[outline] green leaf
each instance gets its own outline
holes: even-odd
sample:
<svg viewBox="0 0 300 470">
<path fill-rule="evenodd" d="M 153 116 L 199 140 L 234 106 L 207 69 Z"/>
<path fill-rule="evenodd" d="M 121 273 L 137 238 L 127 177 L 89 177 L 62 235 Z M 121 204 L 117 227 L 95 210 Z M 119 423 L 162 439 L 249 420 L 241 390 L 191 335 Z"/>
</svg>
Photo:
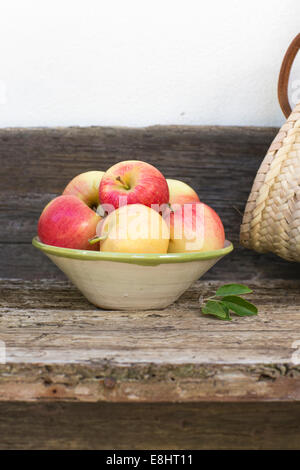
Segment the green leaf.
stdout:
<svg viewBox="0 0 300 470">
<path fill-rule="evenodd" d="M 208 315 L 213 315 L 222 320 L 231 320 L 229 313 L 229 310 L 226 305 L 224 305 L 219 301 L 209 300 L 203 308 L 202 306 L 202 313 Z"/>
<path fill-rule="evenodd" d="M 236 314 L 239 316 L 246 316 L 257 315 L 258 311 L 257 307 L 251 303 L 247 301 L 242 298 L 235 296 L 227 296 L 222 299 L 221 303 L 226 306 L 229 310 L 231 310 Z"/>
<path fill-rule="evenodd" d="M 225 296 L 230 296 L 241 295 L 249 293 L 253 293 L 251 292 L 253 291 L 246 286 L 241 284 L 227 284 L 222 286 L 217 290 L 215 295 L 224 297 Z"/>
</svg>

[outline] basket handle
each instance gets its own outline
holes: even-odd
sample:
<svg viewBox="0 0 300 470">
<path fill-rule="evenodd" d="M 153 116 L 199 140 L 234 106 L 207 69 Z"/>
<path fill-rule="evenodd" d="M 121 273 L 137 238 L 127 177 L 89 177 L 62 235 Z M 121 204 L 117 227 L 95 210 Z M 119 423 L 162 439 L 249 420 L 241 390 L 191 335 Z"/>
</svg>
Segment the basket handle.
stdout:
<svg viewBox="0 0 300 470">
<path fill-rule="evenodd" d="M 282 63 L 279 76 L 278 85 L 278 98 L 280 106 L 286 118 L 289 116 L 292 110 L 289 103 L 288 94 L 288 86 L 290 73 L 292 65 L 297 54 L 300 48 L 300 33 L 294 39 L 287 50 Z"/>
</svg>

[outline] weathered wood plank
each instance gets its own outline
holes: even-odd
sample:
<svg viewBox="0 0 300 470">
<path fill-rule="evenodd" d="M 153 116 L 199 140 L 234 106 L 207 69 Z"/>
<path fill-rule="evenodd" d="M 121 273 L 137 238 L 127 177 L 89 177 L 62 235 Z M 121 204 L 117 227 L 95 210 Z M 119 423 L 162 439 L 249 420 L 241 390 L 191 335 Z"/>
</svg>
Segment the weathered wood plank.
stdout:
<svg viewBox="0 0 300 470">
<path fill-rule="evenodd" d="M 30 245 L 40 212 L 46 203 L 61 192 L 67 182 L 76 174 L 93 169 L 104 169 L 123 159 L 143 159 L 155 165 L 168 177 L 180 178 L 195 187 L 203 201 L 213 206 L 222 217 L 228 238 L 237 245 L 242 212 L 258 167 L 278 129 L 164 126 L 141 129 L 97 128 L 37 129 L 0 129 L 1 186 L 0 191 L 0 277 L 12 279 L 0 281 L 0 340 L 7 344 L 7 364 L 0 364 L 0 449 L 23 448 L 113 448 L 117 449 L 252 448 L 300 448 L 300 367 L 293 359 L 300 336 L 300 265 L 286 262 L 272 255 L 259 255 L 239 247 L 210 271 L 172 306 L 162 311 L 140 312 L 114 312 L 102 311 L 89 304 L 48 259 Z M 230 324 L 199 315 L 198 294 L 210 295 L 221 282 L 249 280 L 255 291 L 253 299 L 260 309 L 259 317 L 242 319 L 236 317 Z"/>
<path fill-rule="evenodd" d="M 242 191 L 246 194 L 247 190 L 242 184 L 250 180 L 243 168 L 246 161 L 249 172 L 255 171 L 267 148 L 278 130 L 274 128 L 173 126 L 156 126 L 147 128 L 104 128 L 98 127 L 80 128 L 0 129 L 0 149 L 2 176 L 1 191 L 14 191 L 18 193 L 59 193 L 71 177 L 83 171 L 105 168 L 121 160 L 130 159 L 141 159 L 153 164 L 165 172 L 167 177 L 182 177 L 193 183 L 202 182 L 201 187 L 196 187 L 205 193 L 210 190 L 216 196 L 216 185 L 225 189 L 229 198 L 233 190 Z M 231 171 L 224 179 L 224 173 L 229 162 Z"/>
<path fill-rule="evenodd" d="M 87 128 L 27 129 L 0 129 L 1 186 L 0 191 L 0 246 L 1 254 L 0 277 L 33 279 L 46 277 L 63 279 L 63 275 L 49 261 L 30 246 L 31 238 L 35 235 L 37 220 L 42 209 L 50 199 L 61 193 L 67 182 L 76 174 L 93 169 L 104 169 L 123 159 L 143 159 L 157 166 L 168 177 L 180 178 L 195 187 L 203 201 L 213 206 L 222 217 L 228 238 L 236 244 L 236 251 L 207 273 L 206 279 L 228 278 L 232 280 L 237 273 L 239 279 L 264 278 L 277 278 L 296 279 L 300 277 L 300 265 L 288 263 L 271 255 L 263 256 L 238 247 L 239 230 L 241 215 L 255 175 L 265 153 L 277 130 L 273 128 L 231 127 L 156 126 L 142 129 L 93 127 Z"/>
<path fill-rule="evenodd" d="M 113 312 L 101 310 L 89 304 L 74 287 L 65 282 L 45 280 L 33 282 L 1 281 L 0 290 L 1 340 L 5 341 L 7 349 L 7 364 L 0 366 L 0 400 L 10 401 L 53 400 L 132 402 L 233 401 L 300 400 L 300 365 L 293 363 L 292 356 L 295 351 L 295 342 L 300 340 L 300 300 L 299 281 L 269 281 L 266 287 L 258 281 L 252 285 L 255 293 L 251 298 L 258 306 L 260 312 L 258 317 L 240 318 L 236 316 L 230 324 L 200 315 L 198 295 L 210 296 L 220 283 L 199 281 L 173 305 L 163 310 L 144 312 Z"/>
<path fill-rule="evenodd" d="M 115 322 L 110 311 L 100 309 L 90 303 L 70 281 L 60 280 L 41 279 L 30 281 L 5 279 L 0 281 L 0 308 L 9 308 L 12 316 L 22 315 L 22 310 L 37 310 L 36 315 L 41 311 L 47 309 L 60 311 L 65 309 L 78 311 L 79 315 L 86 310 L 95 312 L 95 318 L 106 316 Z M 270 315 L 270 319 L 275 320 L 277 314 L 285 323 L 288 316 L 287 308 L 296 313 L 300 300 L 300 281 L 290 280 L 269 280 L 262 284 L 259 280 L 250 282 L 254 290 L 254 294 L 249 294 L 248 298 L 255 302 L 259 302 L 261 306 L 270 307 L 270 312 L 266 308 L 265 314 Z M 220 283 L 216 281 L 205 281 L 201 279 L 195 283 L 168 309 L 160 310 L 160 314 L 167 318 L 172 317 L 173 309 L 179 307 L 187 310 L 184 315 L 194 316 L 194 310 L 199 309 L 198 301 L 200 294 L 206 297 L 210 296 Z M 151 319 L 151 312 L 130 312 L 140 318 L 149 315 Z M 222 330 L 225 325 L 232 325 L 232 323 L 214 322 L 214 328 L 220 326 Z M 242 319 L 236 318 L 242 326 L 245 321 L 252 321 L 251 317 Z M 206 316 L 201 316 L 201 321 L 214 320 Z M 262 321 L 260 315 L 255 318 L 256 322 Z M 121 311 L 122 319 L 127 312 Z"/>
<path fill-rule="evenodd" d="M 251 403 L 237 404 L 233 403 L 167 404 L 105 404 L 57 403 L 0 403 L 0 449 L 116 449 L 171 449 L 175 450 L 198 449 L 299 449 L 300 435 L 300 403 Z"/>
</svg>

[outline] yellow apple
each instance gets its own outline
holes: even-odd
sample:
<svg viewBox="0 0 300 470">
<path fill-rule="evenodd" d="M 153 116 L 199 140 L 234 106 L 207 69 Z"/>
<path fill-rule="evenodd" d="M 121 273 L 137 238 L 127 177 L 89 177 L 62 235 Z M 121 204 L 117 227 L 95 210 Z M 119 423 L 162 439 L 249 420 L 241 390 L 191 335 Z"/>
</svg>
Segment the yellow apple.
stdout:
<svg viewBox="0 0 300 470">
<path fill-rule="evenodd" d="M 167 183 L 169 188 L 169 204 L 178 204 L 195 203 L 200 201 L 200 200 L 196 192 L 187 184 L 179 180 L 167 179 Z"/>
<path fill-rule="evenodd" d="M 97 235 L 102 239 L 100 242 L 100 251 L 107 252 L 138 253 L 167 253 L 169 242 L 169 230 L 167 225 L 160 214 L 156 211 L 147 206 L 140 204 L 133 204 L 123 206 L 110 213 L 100 224 L 97 230 Z"/>
</svg>

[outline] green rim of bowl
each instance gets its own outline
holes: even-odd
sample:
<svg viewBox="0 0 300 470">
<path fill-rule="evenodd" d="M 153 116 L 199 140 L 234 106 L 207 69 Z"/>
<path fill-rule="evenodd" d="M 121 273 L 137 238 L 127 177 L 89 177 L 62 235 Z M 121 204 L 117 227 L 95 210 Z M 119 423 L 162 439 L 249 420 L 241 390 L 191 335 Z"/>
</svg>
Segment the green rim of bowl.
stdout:
<svg viewBox="0 0 300 470">
<path fill-rule="evenodd" d="M 81 260 L 101 261 L 99 260 L 144 265 L 154 265 L 172 263 L 179 263 L 212 259 L 222 257 L 231 252 L 234 249 L 232 243 L 226 240 L 223 249 L 204 252 L 178 253 L 156 254 L 146 254 L 124 253 L 106 252 L 82 250 L 58 247 L 45 244 L 39 241 L 37 236 L 32 239 L 32 245 L 48 255 Z"/>
</svg>

